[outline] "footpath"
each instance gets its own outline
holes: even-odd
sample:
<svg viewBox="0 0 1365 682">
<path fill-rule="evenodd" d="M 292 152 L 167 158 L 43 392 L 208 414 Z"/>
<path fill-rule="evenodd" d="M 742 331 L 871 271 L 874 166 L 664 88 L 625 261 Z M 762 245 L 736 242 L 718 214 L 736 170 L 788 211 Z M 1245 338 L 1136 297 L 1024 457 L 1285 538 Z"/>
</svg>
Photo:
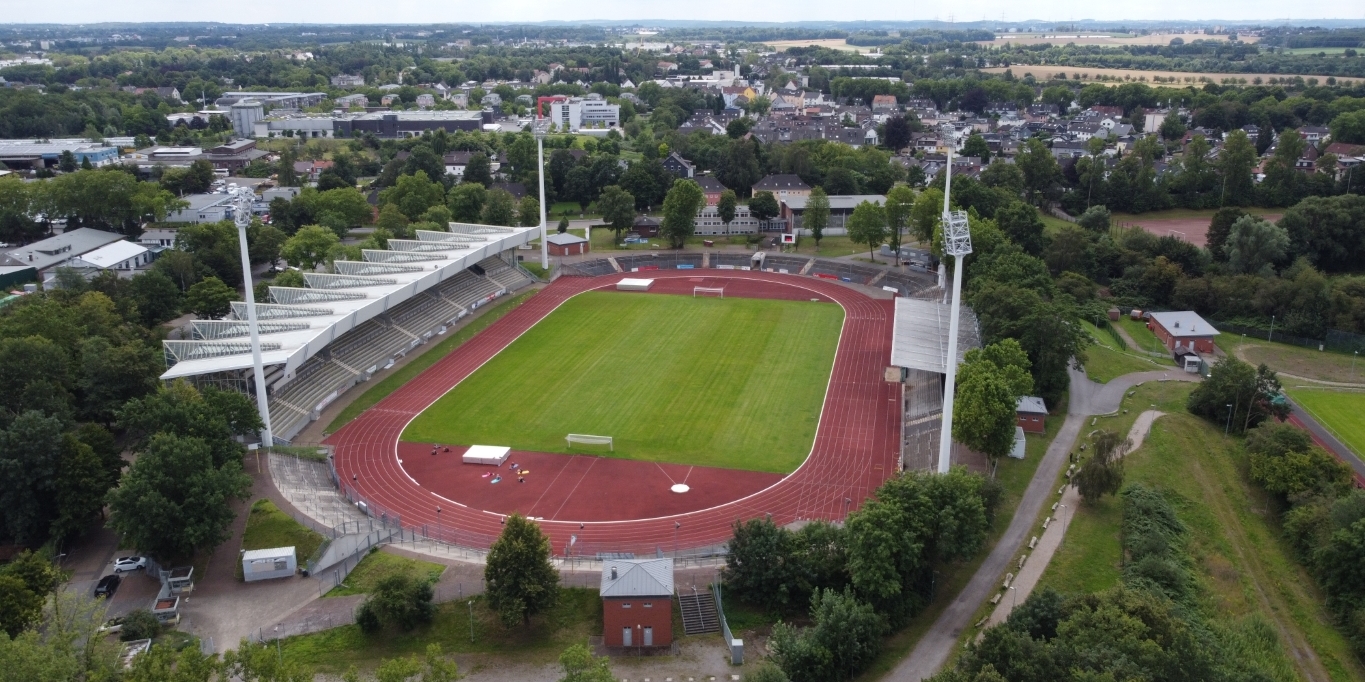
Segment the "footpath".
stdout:
<svg viewBox="0 0 1365 682">
<path fill-rule="evenodd" d="M 1093 416 L 1118 412 L 1124 394 L 1136 385 L 1151 381 L 1198 381 L 1201 377 L 1172 369 L 1123 375 L 1105 384 L 1094 383 L 1083 372 L 1072 367 L 1069 371 L 1070 379 L 1068 416 L 1044 455 L 1017 508 L 1009 526 L 968 583 L 937 619 L 911 652 L 885 679 L 897 682 L 918 682 L 937 673 L 951 656 L 963 631 L 972 625 L 971 619 L 981 604 L 998 590 L 999 579 L 1017 562 L 1021 550 L 1044 504 L 1056 495 L 1055 484 L 1069 453 L 1085 422 Z"/>
</svg>

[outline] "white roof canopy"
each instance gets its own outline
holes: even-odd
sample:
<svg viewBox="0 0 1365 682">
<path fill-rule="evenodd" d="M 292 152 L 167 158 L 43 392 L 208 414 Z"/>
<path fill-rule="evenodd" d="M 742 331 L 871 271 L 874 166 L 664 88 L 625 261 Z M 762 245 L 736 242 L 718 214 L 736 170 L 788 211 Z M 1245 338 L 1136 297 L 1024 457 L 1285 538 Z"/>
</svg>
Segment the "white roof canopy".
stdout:
<svg viewBox="0 0 1365 682">
<path fill-rule="evenodd" d="M 899 367 L 946 374 L 946 360 L 949 334 L 951 306 L 940 302 L 898 297 L 895 302 L 895 312 L 891 364 Z M 967 351 L 981 346 L 977 320 L 975 314 L 969 307 L 963 306 L 960 312 L 957 357 L 959 364 Z"/>
<path fill-rule="evenodd" d="M 340 276 L 305 275 L 309 285 L 307 289 L 271 287 L 271 303 L 257 301 L 263 365 L 283 364 L 288 375 L 342 334 L 456 275 L 484 259 L 515 248 L 538 237 L 539 227 L 514 228 L 450 223 L 451 232 L 418 231 L 416 241 L 438 245 L 449 242 L 458 249 L 416 253 L 372 250 L 364 251 L 365 262 L 338 262 L 335 267 Z M 179 360 L 160 376 L 164 380 L 249 368 L 253 361 L 244 335 L 234 344 L 209 339 L 166 342 L 168 354 Z M 245 303 L 233 302 L 233 320 L 246 318 Z M 393 256 L 412 255 L 412 261 L 380 265 Z M 204 331 L 238 331 L 235 327 L 220 325 L 223 329 L 205 325 Z M 356 274 L 367 267 L 374 267 L 374 273 Z"/>
</svg>

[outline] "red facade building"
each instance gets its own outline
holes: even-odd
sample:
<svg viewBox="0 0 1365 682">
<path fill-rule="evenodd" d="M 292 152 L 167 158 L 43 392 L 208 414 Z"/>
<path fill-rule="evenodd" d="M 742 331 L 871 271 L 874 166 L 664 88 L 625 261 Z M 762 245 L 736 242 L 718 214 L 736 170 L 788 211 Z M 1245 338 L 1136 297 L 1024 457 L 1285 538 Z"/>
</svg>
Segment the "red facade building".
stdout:
<svg viewBox="0 0 1365 682">
<path fill-rule="evenodd" d="M 603 602 L 604 624 L 604 645 L 608 647 L 666 647 L 672 645 L 673 560 L 666 558 L 636 560 L 604 560 L 600 592 Z"/>
<path fill-rule="evenodd" d="M 1198 353 L 1214 353 L 1213 337 L 1219 335 L 1219 331 L 1197 314 L 1191 311 L 1151 313 L 1148 327 L 1163 344 L 1173 353 L 1179 350 L 1192 351 Z"/>
</svg>

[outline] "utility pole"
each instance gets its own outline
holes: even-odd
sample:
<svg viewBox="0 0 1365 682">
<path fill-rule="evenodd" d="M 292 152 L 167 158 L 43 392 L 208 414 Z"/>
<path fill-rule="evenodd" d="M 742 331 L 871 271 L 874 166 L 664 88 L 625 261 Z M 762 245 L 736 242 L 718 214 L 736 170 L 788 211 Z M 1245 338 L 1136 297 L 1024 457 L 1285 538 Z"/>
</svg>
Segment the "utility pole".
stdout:
<svg viewBox="0 0 1365 682">
<path fill-rule="evenodd" d="M 546 168 L 544 163 L 543 144 L 548 131 L 538 120 L 533 123 L 533 133 L 537 141 L 539 197 L 540 207 L 541 268 L 548 274 L 549 268 L 548 250 L 547 209 L 546 204 L 545 181 Z M 539 106 L 536 113 L 539 117 Z"/>
<path fill-rule="evenodd" d="M 957 366 L 957 353 L 963 269 L 963 260 L 972 250 L 967 212 L 963 211 L 950 211 L 950 205 L 952 155 L 955 144 L 954 130 L 951 124 L 945 124 L 942 130 L 947 140 L 948 149 L 945 181 L 944 206 L 942 217 L 945 254 L 953 257 L 953 287 L 947 355 L 945 359 L 945 381 L 938 467 L 938 473 L 948 473 L 951 464 L 953 407 Z"/>
</svg>

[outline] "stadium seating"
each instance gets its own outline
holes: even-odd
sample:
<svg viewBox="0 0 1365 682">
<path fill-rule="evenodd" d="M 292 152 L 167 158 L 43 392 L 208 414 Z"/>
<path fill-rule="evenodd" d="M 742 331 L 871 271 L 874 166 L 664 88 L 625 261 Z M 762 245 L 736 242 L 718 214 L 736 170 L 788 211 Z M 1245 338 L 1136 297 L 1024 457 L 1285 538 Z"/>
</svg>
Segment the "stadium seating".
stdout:
<svg viewBox="0 0 1365 682">
<path fill-rule="evenodd" d="M 420 340 L 491 296 L 510 287 L 503 283 L 526 279 L 522 272 L 495 258 L 496 263 L 484 262 L 483 269 L 491 276 L 485 277 L 466 270 L 445 281 L 434 290 L 411 298 L 390 310 L 386 316 L 365 321 L 333 341 L 322 355 L 315 356 L 304 363 L 291 381 L 273 392 L 271 399 L 272 429 L 276 438 L 286 442 L 307 426 L 317 405 L 334 391 L 346 391 L 373 368 L 380 369 L 391 359 L 414 347 Z"/>
<path fill-rule="evenodd" d="M 521 288 L 531 281 L 520 269 L 512 267 L 499 257 L 491 257 L 477 263 L 484 271 L 487 278 L 509 291 Z"/>
</svg>

